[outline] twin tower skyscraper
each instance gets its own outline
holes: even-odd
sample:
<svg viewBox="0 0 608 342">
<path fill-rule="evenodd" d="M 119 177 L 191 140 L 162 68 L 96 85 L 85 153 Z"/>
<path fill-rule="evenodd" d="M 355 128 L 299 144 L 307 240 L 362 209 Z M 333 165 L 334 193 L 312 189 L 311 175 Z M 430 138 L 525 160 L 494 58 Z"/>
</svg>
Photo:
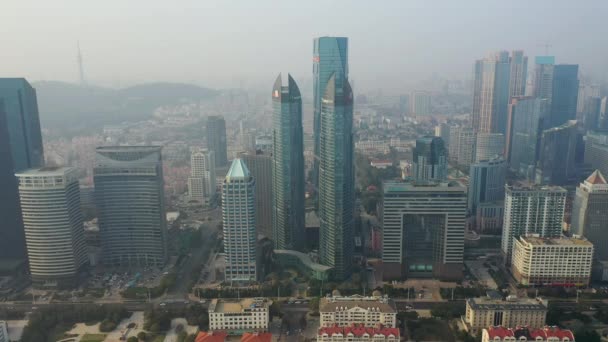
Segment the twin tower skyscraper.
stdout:
<svg viewBox="0 0 608 342">
<path fill-rule="evenodd" d="M 320 220 L 320 244 L 319 257 L 322 264 L 333 267 L 333 274 L 336 279 L 344 279 L 350 275 L 352 263 L 354 212 L 353 115 L 353 93 L 348 78 L 348 39 L 343 37 L 321 37 L 314 40 L 313 64 L 314 136 L 314 155 L 313 178 L 318 200 L 318 213 Z M 273 107 L 273 158 L 272 165 L 273 187 L 273 237 L 276 249 L 302 249 L 304 241 L 304 166 L 301 92 L 294 80 L 289 74 L 287 86 L 283 86 L 280 74 L 274 84 L 272 93 Z"/>
</svg>

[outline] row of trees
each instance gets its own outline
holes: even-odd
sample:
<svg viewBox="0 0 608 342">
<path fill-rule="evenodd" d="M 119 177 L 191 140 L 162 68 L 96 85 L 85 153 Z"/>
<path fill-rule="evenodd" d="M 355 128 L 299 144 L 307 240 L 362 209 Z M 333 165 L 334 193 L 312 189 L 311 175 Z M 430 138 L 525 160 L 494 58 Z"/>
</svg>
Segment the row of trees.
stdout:
<svg viewBox="0 0 608 342">
<path fill-rule="evenodd" d="M 159 285 L 155 287 L 150 288 L 140 287 L 134 287 L 128 288 L 121 292 L 122 297 L 130 299 L 144 299 L 148 298 L 148 292 L 151 298 L 155 298 L 159 297 L 175 285 L 176 279 L 177 277 L 175 273 L 170 273 L 162 278 Z"/>
</svg>

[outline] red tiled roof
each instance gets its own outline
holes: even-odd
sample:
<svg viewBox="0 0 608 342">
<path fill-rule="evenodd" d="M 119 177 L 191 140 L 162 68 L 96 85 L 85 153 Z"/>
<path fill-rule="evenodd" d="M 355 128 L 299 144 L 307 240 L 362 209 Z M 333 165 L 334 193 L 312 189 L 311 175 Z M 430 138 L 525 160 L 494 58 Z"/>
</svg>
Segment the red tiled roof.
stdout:
<svg viewBox="0 0 608 342">
<path fill-rule="evenodd" d="M 546 332 L 544 330 L 540 329 L 529 329 L 529 334 L 532 339 L 537 339 L 535 338 L 540 337 L 544 340 L 546 340 L 547 336 Z"/>
<path fill-rule="evenodd" d="M 399 338 L 399 328 L 390 328 L 382 326 L 376 327 L 366 327 L 362 325 L 358 325 L 354 324 L 356 325 L 342 327 L 338 326 L 327 327 L 323 327 L 318 330 L 318 335 L 326 334 L 329 336 L 336 334 L 340 334 L 344 336 L 351 334 L 355 336 L 360 337 L 366 334 L 370 336 L 383 335 L 387 337 L 392 335 Z"/>
<path fill-rule="evenodd" d="M 241 342 L 271 342 L 272 340 L 272 334 L 270 333 L 244 333 L 241 338 Z"/>
<path fill-rule="evenodd" d="M 227 333 L 225 332 L 199 332 L 195 340 L 195 342 L 224 342 L 227 335 Z"/>
<path fill-rule="evenodd" d="M 510 329 L 505 328 L 501 326 L 496 326 L 494 327 L 490 327 L 487 329 L 488 333 L 490 339 L 494 339 L 496 337 L 500 337 L 498 338 L 503 339 L 506 337 L 513 337 L 514 335 L 513 331 Z"/>
<path fill-rule="evenodd" d="M 547 337 L 556 337 L 562 340 L 567 337 L 570 341 L 574 341 L 574 336 L 572 332 L 573 331 L 561 329 L 558 327 L 545 327 L 544 330 L 546 334 Z"/>
<path fill-rule="evenodd" d="M 607 184 L 606 180 L 605 179 L 599 170 L 595 170 L 586 180 L 586 181 L 591 183 L 592 184 Z"/>
</svg>

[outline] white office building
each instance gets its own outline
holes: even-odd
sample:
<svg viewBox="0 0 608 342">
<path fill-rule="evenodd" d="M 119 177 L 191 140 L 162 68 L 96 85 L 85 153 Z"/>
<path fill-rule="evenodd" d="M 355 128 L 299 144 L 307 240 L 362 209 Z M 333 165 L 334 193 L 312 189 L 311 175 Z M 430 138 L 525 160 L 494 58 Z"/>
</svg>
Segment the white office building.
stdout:
<svg viewBox="0 0 608 342">
<path fill-rule="evenodd" d="M 216 190 L 215 159 L 213 151 L 203 150 L 197 150 L 192 152 L 191 157 L 191 175 L 188 180 L 188 186 L 189 194 L 191 199 L 200 203 L 205 203 L 215 194 Z"/>
<path fill-rule="evenodd" d="M 586 239 L 576 236 L 569 238 L 565 237 L 555 238 L 541 238 L 537 235 L 521 237 L 515 240 L 513 250 L 513 258 L 511 268 L 514 277 L 521 285 L 528 286 L 577 286 L 582 287 L 588 285 L 591 275 L 594 246 Z"/>
<path fill-rule="evenodd" d="M 213 299 L 210 304 L 208 309 L 209 317 L 209 329 L 212 331 L 227 331 L 232 334 L 240 334 L 244 332 L 252 332 L 267 331 L 269 324 L 269 307 L 273 302 L 265 298 L 244 298 L 242 299 Z"/>
<path fill-rule="evenodd" d="M 506 186 L 505 191 L 505 204 L 501 247 L 504 259 L 506 265 L 510 265 L 514 240 L 521 236 L 532 234 L 537 234 L 541 237 L 560 237 L 562 233 L 562 227 L 564 216 L 567 192 L 564 188 L 555 186 L 536 186 L 524 187 Z"/>
<path fill-rule="evenodd" d="M 247 282 L 257 280 L 257 268 L 256 249 L 257 235 L 255 211 L 255 200 L 254 196 L 255 180 L 242 159 L 234 159 L 223 183 L 222 192 L 223 236 L 226 259 L 225 280 Z"/>
<path fill-rule="evenodd" d="M 77 171 L 73 168 L 63 167 L 44 167 L 24 171 L 17 174 L 26 241 L 27 251 L 32 280 L 36 285 L 46 287 L 70 287 L 76 284 L 79 270 L 88 263 L 88 259 L 84 236 L 83 218 L 80 207 L 80 194 Z"/>
</svg>

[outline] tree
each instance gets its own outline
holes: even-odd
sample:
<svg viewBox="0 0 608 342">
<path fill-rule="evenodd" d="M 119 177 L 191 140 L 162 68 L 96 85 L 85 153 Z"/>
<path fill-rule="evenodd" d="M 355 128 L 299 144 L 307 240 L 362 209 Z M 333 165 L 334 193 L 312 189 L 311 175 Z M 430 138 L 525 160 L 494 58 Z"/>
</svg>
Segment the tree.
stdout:
<svg viewBox="0 0 608 342">
<path fill-rule="evenodd" d="M 319 311 L 319 307 L 320 301 L 319 297 L 314 297 L 310 300 L 309 304 L 309 308 L 313 313 L 317 313 Z"/>
<path fill-rule="evenodd" d="M 147 336 L 145 332 L 144 331 L 140 331 L 142 332 L 138 333 L 137 338 L 142 341 L 145 341 L 147 338 Z"/>
<path fill-rule="evenodd" d="M 128 338 L 127 341 L 128 342 L 139 342 L 138 338 L 136 336 L 132 336 Z"/>
<path fill-rule="evenodd" d="M 592 342 L 601 342 L 601 336 L 594 330 L 590 330 L 583 328 L 578 330 L 574 332 L 575 338 L 575 340 L 579 341 Z"/>
<path fill-rule="evenodd" d="M 188 336 L 186 332 L 185 331 L 181 331 L 178 335 L 177 340 L 179 342 L 185 342 L 185 341 Z"/>
</svg>

